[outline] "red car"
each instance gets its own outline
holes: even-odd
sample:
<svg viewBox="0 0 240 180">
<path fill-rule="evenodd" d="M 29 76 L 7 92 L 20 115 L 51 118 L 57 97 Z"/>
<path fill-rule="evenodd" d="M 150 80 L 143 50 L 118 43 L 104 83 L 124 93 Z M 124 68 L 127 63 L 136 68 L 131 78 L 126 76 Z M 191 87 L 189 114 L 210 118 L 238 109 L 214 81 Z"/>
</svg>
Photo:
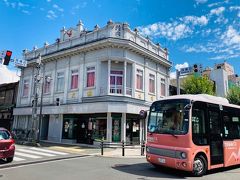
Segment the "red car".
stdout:
<svg viewBox="0 0 240 180">
<path fill-rule="evenodd" d="M 14 157 L 15 149 L 15 142 L 11 134 L 8 130 L 4 128 L 0 128 L 0 159 L 3 159 L 7 161 L 5 162 L 12 162 Z"/>
</svg>

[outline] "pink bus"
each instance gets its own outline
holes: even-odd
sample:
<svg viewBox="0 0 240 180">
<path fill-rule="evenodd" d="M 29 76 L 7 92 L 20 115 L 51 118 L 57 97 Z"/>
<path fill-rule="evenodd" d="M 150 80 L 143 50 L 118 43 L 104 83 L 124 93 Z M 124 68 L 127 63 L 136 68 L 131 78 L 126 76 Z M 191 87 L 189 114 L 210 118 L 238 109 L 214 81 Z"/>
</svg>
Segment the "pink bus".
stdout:
<svg viewBox="0 0 240 180">
<path fill-rule="evenodd" d="M 240 164 L 240 106 L 229 104 L 228 100 L 224 98 L 207 95 L 180 95 L 176 96 L 171 96 L 155 102 L 151 105 L 148 120 L 148 128 L 146 150 L 146 160 L 155 166 L 164 166 L 191 172 L 196 176 L 203 176 L 208 170 L 221 167 L 225 167 Z"/>
</svg>

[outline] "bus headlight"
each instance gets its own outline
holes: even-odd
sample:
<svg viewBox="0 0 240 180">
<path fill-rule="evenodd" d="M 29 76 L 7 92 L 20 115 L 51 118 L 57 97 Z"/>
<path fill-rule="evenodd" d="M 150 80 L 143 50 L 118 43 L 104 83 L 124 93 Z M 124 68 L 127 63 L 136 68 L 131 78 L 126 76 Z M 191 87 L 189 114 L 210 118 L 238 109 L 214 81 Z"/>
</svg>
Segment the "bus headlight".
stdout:
<svg viewBox="0 0 240 180">
<path fill-rule="evenodd" d="M 186 159 L 187 157 L 187 156 L 185 152 L 181 152 L 180 154 L 182 159 Z"/>
</svg>

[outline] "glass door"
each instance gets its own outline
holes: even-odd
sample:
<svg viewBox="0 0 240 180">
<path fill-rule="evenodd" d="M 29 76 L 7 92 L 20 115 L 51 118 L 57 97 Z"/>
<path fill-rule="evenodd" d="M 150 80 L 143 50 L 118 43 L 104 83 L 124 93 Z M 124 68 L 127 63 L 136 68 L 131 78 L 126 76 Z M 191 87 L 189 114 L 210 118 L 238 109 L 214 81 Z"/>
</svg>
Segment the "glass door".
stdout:
<svg viewBox="0 0 240 180">
<path fill-rule="evenodd" d="M 209 106 L 209 110 L 208 112 L 209 116 L 210 134 L 210 151 L 211 161 L 211 165 L 220 164 L 224 163 L 223 162 L 223 141 L 222 137 L 223 135 L 222 128 L 221 117 L 220 113 L 219 106 L 213 107 Z"/>
</svg>

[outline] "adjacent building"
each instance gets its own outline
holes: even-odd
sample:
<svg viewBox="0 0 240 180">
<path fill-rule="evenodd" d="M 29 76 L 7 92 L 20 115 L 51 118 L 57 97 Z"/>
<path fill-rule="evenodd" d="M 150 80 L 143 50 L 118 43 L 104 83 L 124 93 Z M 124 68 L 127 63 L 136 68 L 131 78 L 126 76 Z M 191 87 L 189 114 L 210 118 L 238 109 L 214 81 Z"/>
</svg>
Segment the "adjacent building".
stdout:
<svg viewBox="0 0 240 180">
<path fill-rule="evenodd" d="M 23 68 L 19 86 L 19 95 L 17 101 L 17 106 L 14 110 L 15 119 L 13 125 L 15 129 L 30 129 L 35 128 L 32 118 L 34 114 L 32 106 L 33 102 L 34 94 L 38 94 L 38 103 L 43 108 L 38 107 L 37 114 L 42 114 L 42 118 L 40 136 L 41 140 L 46 140 L 54 142 L 69 143 L 93 143 L 93 141 L 103 139 L 109 142 L 116 142 L 125 141 L 138 143 L 145 139 L 146 124 L 145 120 L 139 117 L 140 110 L 148 110 L 152 102 L 168 95 L 169 87 L 170 70 L 172 63 L 169 59 L 167 50 L 140 35 L 137 29 L 131 30 L 127 23 L 115 23 L 110 20 L 107 25 L 101 28 L 97 24 L 92 31 L 85 30 L 82 22 L 80 21 L 75 28 L 63 29 L 60 32 L 60 36 L 54 44 L 45 43 L 44 47 L 37 49 L 36 47 L 31 51 L 25 50 L 23 54 L 25 59 L 28 63 L 27 67 Z M 41 64 L 40 73 L 36 66 L 41 55 Z"/>
<path fill-rule="evenodd" d="M 3 127 L 9 130 L 13 129 L 12 128 L 13 120 L 13 108 L 15 107 L 16 103 L 18 88 L 18 82 L 13 82 L 15 83 L 11 83 L 1 84 L 0 87 L 0 127 Z"/>
</svg>

